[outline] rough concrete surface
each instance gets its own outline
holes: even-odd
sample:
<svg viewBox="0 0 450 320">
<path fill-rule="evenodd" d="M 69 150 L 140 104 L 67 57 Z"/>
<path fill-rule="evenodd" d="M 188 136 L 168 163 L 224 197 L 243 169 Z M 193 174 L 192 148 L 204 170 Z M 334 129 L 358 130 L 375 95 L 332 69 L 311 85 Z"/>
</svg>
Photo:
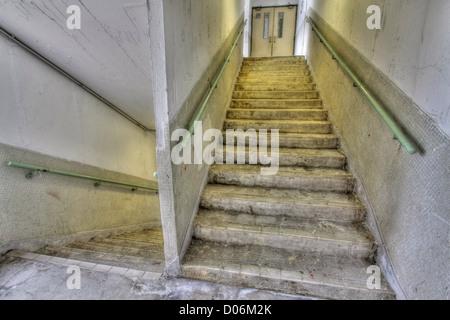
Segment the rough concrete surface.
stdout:
<svg viewBox="0 0 450 320">
<path fill-rule="evenodd" d="M 81 269 L 81 290 L 68 290 L 67 281 L 70 276 L 67 272 L 66 266 L 52 264 L 4 256 L 0 258 L 0 300 L 289 300 L 293 299 L 304 300 L 311 300 L 304 297 L 277 293 L 268 291 L 221 285 L 208 282 L 183 279 L 166 279 L 162 277 L 155 280 L 136 279 L 135 277 Z"/>
</svg>

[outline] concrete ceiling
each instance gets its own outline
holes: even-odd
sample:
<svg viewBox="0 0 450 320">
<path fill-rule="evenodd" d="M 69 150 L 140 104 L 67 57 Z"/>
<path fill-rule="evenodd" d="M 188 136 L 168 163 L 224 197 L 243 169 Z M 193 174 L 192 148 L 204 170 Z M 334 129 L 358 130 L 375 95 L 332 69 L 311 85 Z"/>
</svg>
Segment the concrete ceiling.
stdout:
<svg viewBox="0 0 450 320">
<path fill-rule="evenodd" d="M 145 0 L 0 0 L 0 25 L 36 51 L 149 128 L 155 129 L 153 104 L 152 73 L 150 58 L 150 47 L 147 4 Z M 78 5 L 81 10 L 81 30 L 70 30 L 66 24 L 70 14 L 65 13 L 70 5 Z"/>
</svg>

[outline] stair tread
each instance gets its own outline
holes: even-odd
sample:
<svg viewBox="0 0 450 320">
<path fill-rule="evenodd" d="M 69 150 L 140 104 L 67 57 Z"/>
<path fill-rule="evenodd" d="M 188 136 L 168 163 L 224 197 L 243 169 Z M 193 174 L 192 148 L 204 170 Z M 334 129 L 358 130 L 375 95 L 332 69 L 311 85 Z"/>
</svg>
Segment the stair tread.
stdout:
<svg viewBox="0 0 450 320">
<path fill-rule="evenodd" d="M 240 120 L 264 120 L 268 121 L 273 120 L 284 120 L 291 121 L 289 120 L 306 121 L 326 121 L 328 118 L 328 112 L 323 109 L 309 109 L 291 108 L 293 109 L 285 108 L 275 109 L 271 108 L 261 109 L 229 108 L 227 111 L 227 119 Z"/>
<path fill-rule="evenodd" d="M 279 132 L 302 133 L 318 133 L 324 134 L 331 133 L 332 129 L 332 125 L 331 122 L 322 120 L 282 120 L 284 119 L 276 120 L 269 120 L 247 119 L 226 119 L 224 123 L 224 129 L 241 129 L 245 130 L 252 129 L 259 130 L 263 129 L 272 130 L 279 130 Z"/>
<path fill-rule="evenodd" d="M 346 170 L 342 169 L 313 168 L 294 167 L 284 166 L 286 167 L 280 167 L 277 173 L 269 178 L 276 176 L 295 177 L 304 177 L 327 178 L 333 178 L 354 179 L 353 175 Z M 246 164 L 242 165 L 236 164 L 232 166 L 224 164 L 214 164 L 210 169 L 210 173 L 215 173 L 219 172 L 224 173 L 233 173 L 241 175 L 259 175 L 261 170 L 260 169 L 264 166 L 256 165 L 250 165 Z"/>
<path fill-rule="evenodd" d="M 279 167 L 277 172 L 273 175 L 269 176 L 261 174 L 263 166 L 259 165 L 250 165 L 246 164 L 242 165 L 237 164 L 233 166 L 216 164 L 210 168 L 209 177 L 209 183 L 231 185 L 235 185 L 251 187 L 277 188 L 321 192 L 341 192 L 345 193 L 353 191 L 355 179 L 348 171 L 340 169 L 313 168 L 293 167 Z"/>
<path fill-rule="evenodd" d="M 322 99 L 311 98 L 311 99 L 269 99 L 254 98 L 250 99 L 234 98 L 233 97 L 232 101 L 246 101 L 244 102 L 253 101 L 270 102 L 274 103 L 278 101 L 297 102 L 302 102 L 309 101 L 307 102 L 316 101 L 322 101 Z"/>
<path fill-rule="evenodd" d="M 152 251 L 148 248 L 144 250 L 135 246 L 128 246 L 124 245 L 103 243 L 91 242 L 74 241 L 65 247 L 71 248 L 75 248 L 101 252 L 115 254 L 131 256 L 146 258 L 162 258 L 164 254 L 160 249 Z"/>
<path fill-rule="evenodd" d="M 283 148 L 279 148 L 278 153 L 280 157 L 284 156 L 303 157 L 327 157 L 325 158 L 331 157 L 335 158 L 346 159 L 346 156 L 342 154 L 339 150 L 335 149 L 301 149 Z M 249 147 L 245 147 L 245 152 L 249 152 Z M 234 151 L 236 155 L 237 146 L 236 146 Z M 215 151 L 221 151 L 219 148 Z"/>
<path fill-rule="evenodd" d="M 326 138 L 330 138 L 334 139 L 338 137 L 333 133 L 320 134 L 308 133 L 288 133 L 280 132 L 279 135 L 281 137 L 289 137 L 301 139 L 302 138 L 319 138 L 321 139 Z M 235 131 L 231 134 L 235 135 L 233 136 L 248 135 L 248 133 L 240 131 Z M 269 130 L 267 133 L 268 138 L 270 138 L 271 134 Z M 224 130 L 223 129 L 223 134 L 226 135 L 228 131 Z"/>
<path fill-rule="evenodd" d="M 326 298 L 335 299 L 334 292 L 339 291 L 352 290 L 347 293 L 348 297 L 364 299 L 375 296 L 386 299 L 393 299 L 394 295 L 383 277 L 381 284 L 381 288 L 377 290 L 369 290 L 366 285 L 368 276 L 365 270 L 374 263 L 366 260 L 334 256 L 323 256 L 307 253 L 276 249 L 264 246 L 250 245 L 235 245 L 199 240 L 195 239 L 191 244 L 184 258 L 182 266 L 183 272 L 188 275 L 193 275 L 198 277 L 207 276 L 207 272 L 202 275 L 201 270 L 211 272 L 216 270 L 218 275 L 226 273 L 237 275 L 237 279 L 252 277 L 274 280 L 269 283 L 273 290 L 286 289 L 278 282 L 283 281 L 307 283 L 308 292 L 304 293 Z M 265 285 L 257 280 L 253 282 L 257 285 Z M 319 286 L 331 288 L 313 290 Z M 246 279 L 247 285 L 252 283 L 251 279 Z"/>
<path fill-rule="evenodd" d="M 326 240 L 336 242 L 364 244 L 374 244 L 374 239 L 363 222 L 342 222 L 307 219 L 278 216 L 270 216 L 250 214 L 238 212 L 221 210 L 211 210 L 201 209 L 195 222 L 196 226 L 218 228 L 232 230 L 238 230 L 255 233 L 270 234 L 293 237 L 303 237 L 325 241 Z"/>
<path fill-rule="evenodd" d="M 279 138 L 278 142 L 280 148 L 292 148 L 315 149 L 337 149 L 338 140 L 337 136 L 331 133 L 321 134 L 289 133 L 283 132 L 279 132 Z M 267 146 L 270 147 L 271 145 L 271 134 L 269 130 L 267 133 L 267 138 L 258 136 L 260 135 L 256 131 L 256 136 L 247 132 L 243 131 L 232 131 L 231 129 L 227 136 L 234 137 L 236 143 L 238 138 L 251 137 L 246 140 L 259 143 L 262 139 L 267 142 Z M 223 133 L 223 140 L 226 141 L 227 134 L 226 129 Z"/>
<path fill-rule="evenodd" d="M 363 206 L 356 196 L 349 194 L 325 192 L 314 192 L 298 190 L 272 188 L 252 187 L 210 184 L 206 186 L 201 198 L 209 197 L 214 198 L 240 199 L 246 201 L 272 203 L 286 203 L 310 206 L 320 206 L 344 208 L 350 208 L 363 209 Z"/>
<path fill-rule="evenodd" d="M 144 249 L 158 253 L 163 251 L 163 244 L 161 241 L 151 240 L 152 239 L 147 240 L 138 238 L 102 238 L 94 238 L 89 241 L 91 243 L 97 243 L 102 244 L 115 245 L 139 249 Z"/>
<path fill-rule="evenodd" d="M 163 272 L 165 267 L 165 262 L 163 259 L 146 257 L 140 257 L 114 253 L 88 250 L 79 248 L 48 246 L 38 251 L 38 253 L 46 255 L 64 258 L 79 261 L 90 263 L 106 265 L 122 268 L 132 268 L 134 269 L 152 272 Z"/>
<path fill-rule="evenodd" d="M 335 149 L 301 149 L 279 148 L 277 154 L 269 148 L 263 151 L 268 150 L 267 154 L 270 154 L 273 160 L 276 155 L 278 158 L 278 166 L 318 167 L 331 168 L 344 168 L 346 161 L 346 157 L 339 151 Z M 254 148 L 245 147 L 242 152 L 238 151 L 238 147 L 236 146 L 232 149 L 223 146 L 223 148 L 217 147 L 215 151 L 216 163 L 228 163 L 228 159 L 234 159 L 234 163 L 243 164 L 253 164 L 249 162 L 256 159 L 251 159 L 251 155 L 255 155 L 258 164 L 261 164 L 261 157 L 258 156 L 259 146 L 255 154 L 252 149 Z M 241 163 L 238 162 L 240 154 L 246 161 Z"/>
</svg>

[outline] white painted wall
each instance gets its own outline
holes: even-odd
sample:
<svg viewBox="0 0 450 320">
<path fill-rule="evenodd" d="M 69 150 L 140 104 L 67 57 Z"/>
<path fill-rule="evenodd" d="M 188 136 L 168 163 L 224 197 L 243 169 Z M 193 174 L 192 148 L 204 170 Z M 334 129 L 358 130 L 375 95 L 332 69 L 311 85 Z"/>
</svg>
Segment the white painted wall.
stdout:
<svg viewBox="0 0 450 320">
<path fill-rule="evenodd" d="M 147 0 L 69 0 L 0 0 L 0 26 L 16 36 L 29 46 L 111 102 L 150 128 L 154 128 L 154 118 L 152 88 L 152 79 L 150 59 L 150 47 Z M 81 10 L 81 30 L 69 30 L 66 25 L 69 16 L 66 12 L 69 5 L 78 5 Z"/>
<path fill-rule="evenodd" d="M 241 17 L 243 7 L 240 0 L 213 1 L 207 0 L 188 0 L 184 1 L 174 0 L 166 0 L 164 4 L 164 20 L 170 22 L 166 30 L 167 62 L 167 73 L 169 97 L 169 117 L 173 119 L 195 85 L 206 70 L 211 60 L 235 27 Z"/>
<path fill-rule="evenodd" d="M 118 172 L 149 179 L 156 170 L 155 141 L 154 134 L 146 133 L 69 80 L 5 37 L 0 36 L 0 143 L 21 148 Z"/>
<path fill-rule="evenodd" d="M 450 25 L 450 1 L 446 0 L 336 0 L 309 0 L 311 7 L 329 24 L 386 75 L 432 118 L 446 134 L 450 136 L 450 39 L 449 35 Z M 370 30 L 366 27 L 366 22 L 369 15 L 365 12 L 370 5 L 378 5 L 382 10 L 382 27 L 380 31 Z"/>
</svg>

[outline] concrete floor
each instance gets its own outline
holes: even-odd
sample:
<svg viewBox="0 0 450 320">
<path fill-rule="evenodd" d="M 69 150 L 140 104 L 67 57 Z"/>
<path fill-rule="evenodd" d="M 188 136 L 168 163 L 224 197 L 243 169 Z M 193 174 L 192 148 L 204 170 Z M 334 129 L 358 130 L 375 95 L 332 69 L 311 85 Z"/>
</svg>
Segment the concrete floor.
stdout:
<svg viewBox="0 0 450 320">
<path fill-rule="evenodd" d="M 83 269 L 81 271 L 81 288 L 71 290 L 67 288 L 67 280 L 72 274 L 68 274 L 66 266 L 7 256 L 2 256 L 0 260 L 0 300 L 312 300 L 309 298 L 283 294 L 267 291 L 221 285 L 214 283 L 184 279 L 166 279 L 162 277 L 155 280 L 140 279 L 128 276 Z"/>
</svg>

